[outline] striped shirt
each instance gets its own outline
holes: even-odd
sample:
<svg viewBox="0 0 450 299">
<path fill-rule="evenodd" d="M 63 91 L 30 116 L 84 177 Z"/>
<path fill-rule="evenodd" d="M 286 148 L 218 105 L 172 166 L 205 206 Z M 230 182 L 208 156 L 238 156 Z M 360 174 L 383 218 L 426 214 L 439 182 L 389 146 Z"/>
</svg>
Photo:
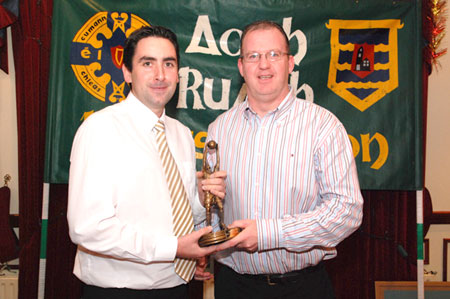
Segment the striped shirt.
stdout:
<svg viewBox="0 0 450 299">
<path fill-rule="evenodd" d="M 337 255 L 335 246 L 358 228 L 361 222 L 363 199 L 360 191 L 356 168 L 349 138 L 342 124 L 333 114 L 318 105 L 294 97 L 291 91 L 277 109 L 260 118 L 245 101 L 221 115 L 209 126 L 207 139 L 216 141 L 219 145 L 220 161 L 220 168 L 227 172 L 226 186 L 227 194 L 224 200 L 225 223 L 229 225 L 236 219 L 257 219 L 258 250 L 254 253 L 229 249 L 216 254 L 216 259 L 240 273 L 260 274 L 265 273 L 283 273 L 301 269 L 314 265 L 325 259 L 331 259 Z"/>
</svg>

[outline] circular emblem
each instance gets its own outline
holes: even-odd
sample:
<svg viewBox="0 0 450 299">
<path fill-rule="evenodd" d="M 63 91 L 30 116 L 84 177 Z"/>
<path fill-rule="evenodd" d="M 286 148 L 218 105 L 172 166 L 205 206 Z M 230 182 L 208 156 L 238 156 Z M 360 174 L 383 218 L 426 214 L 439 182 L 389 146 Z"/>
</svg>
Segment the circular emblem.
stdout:
<svg viewBox="0 0 450 299">
<path fill-rule="evenodd" d="M 124 81 L 122 72 L 123 56 L 123 46 L 127 37 L 135 30 L 144 26 L 150 26 L 146 21 L 133 14 L 122 12 L 99 12 L 90 18 L 77 33 L 72 41 L 70 63 L 76 77 L 80 84 L 92 95 L 99 100 L 110 103 L 124 100 L 129 91 L 129 87 Z"/>
</svg>

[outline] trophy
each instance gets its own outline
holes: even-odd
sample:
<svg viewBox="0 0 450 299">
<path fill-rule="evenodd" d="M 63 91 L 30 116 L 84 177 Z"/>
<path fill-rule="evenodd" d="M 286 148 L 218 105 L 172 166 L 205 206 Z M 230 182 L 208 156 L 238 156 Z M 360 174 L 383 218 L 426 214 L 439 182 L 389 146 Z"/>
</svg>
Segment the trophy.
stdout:
<svg viewBox="0 0 450 299">
<path fill-rule="evenodd" d="M 206 210 L 206 221 L 208 226 L 211 225 L 211 214 L 213 207 L 217 207 L 218 211 L 220 231 L 214 232 L 209 233 L 203 236 L 199 240 L 199 245 L 202 247 L 218 244 L 228 240 L 236 236 L 241 230 L 240 228 L 233 228 L 229 229 L 224 222 L 224 213 L 222 199 L 214 195 L 210 191 L 205 191 L 205 198 L 204 203 Z M 215 141 L 211 140 L 207 144 L 204 151 L 203 158 L 203 163 L 202 167 L 203 177 L 205 179 L 209 178 L 214 172 L 219 170 L 220 166 L 220 162 L 218 145 Z M 215 152 L 215 164 L 213 168 L 209 165 L 207 157 L 209 152 Z"/>
</svg>

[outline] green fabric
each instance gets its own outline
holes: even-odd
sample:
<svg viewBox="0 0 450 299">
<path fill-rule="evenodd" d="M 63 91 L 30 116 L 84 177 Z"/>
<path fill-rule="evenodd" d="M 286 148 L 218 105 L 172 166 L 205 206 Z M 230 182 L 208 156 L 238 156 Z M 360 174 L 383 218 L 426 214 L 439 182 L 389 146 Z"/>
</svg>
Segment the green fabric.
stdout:
<svg viewBox="0 0 450 299">
<path fill-rule="evenodd" d="M 46 219 L 42 219 L 41 234 L 41 240 L 40 255 L 40 259 L 46 259 L 47 247 L 47 242 L 48 224 L 48 220 Z"/>
<path fill-rule="evenodd" d="M 419 223 L 417 225 L 417 259 L 419 260 L 423 260 L 424 258 L 423 238 L 423 224 Z"/>
<path fill-rule="evenodd" d="M 212 1 L 128 1 L 98 0 L 86 1 L 54 0 L 46 154 L 45 181 L 51 183 L 66 183 L 68 179 L 69 159 L 72 141 L 77 128 L 88 115 L 124 98 L 128 91 L 120 70 L 121 52 L 120 46 L 131 30 L 146 23 L 167 26 L 177 34 L 180 47 L 180 84 L 174 97 L 168 105 L 166 113 L 177 118 L 192 130 L 200 159 L 208 124 L 246 95 L 237 67 L 241 29 L 247 24 L 258 19 L 269 19 L 280 23 L 290 38 L 290 48 L 296 62 L 290 81 L 299 98 L 314 102 L 332 111 L 344 124 L 352 142 L 362 189 L 418 190 L 422 188 L 422 166 L 421 55 L 422 51 L 420 1 L 398 1 L 376 0 L 356 1 L 312 0 L 256 1 L 234 0 Z M 359 63 L 356 58 L 359 47 L 364 51 L 363 57 L 370 63 L 371 71 L 353 71 Z"/>
</svg>

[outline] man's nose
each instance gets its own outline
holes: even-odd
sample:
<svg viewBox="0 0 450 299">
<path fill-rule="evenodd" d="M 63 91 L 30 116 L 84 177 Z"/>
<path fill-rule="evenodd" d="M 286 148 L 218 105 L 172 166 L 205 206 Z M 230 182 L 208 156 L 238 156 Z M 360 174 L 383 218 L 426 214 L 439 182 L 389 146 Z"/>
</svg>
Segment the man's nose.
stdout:
<svg viewBox="0 0 450 299">
<path fill-rule="evenodd" d="M 165 71 L 163 66 L 162 65 L 158 65 L 155 69 L 155 79 L 161 81 L 163 81 L 165 78 Z"/>
<path fill-rule="evenodd" d="M 261 68 L 265 68 L 269 67 L 270 63 L 268 59 L 267 60 L 266 52 L 265 54 L 261 54 L 260 56 L 259 63 L 259 67 Z"/>
</svg>

